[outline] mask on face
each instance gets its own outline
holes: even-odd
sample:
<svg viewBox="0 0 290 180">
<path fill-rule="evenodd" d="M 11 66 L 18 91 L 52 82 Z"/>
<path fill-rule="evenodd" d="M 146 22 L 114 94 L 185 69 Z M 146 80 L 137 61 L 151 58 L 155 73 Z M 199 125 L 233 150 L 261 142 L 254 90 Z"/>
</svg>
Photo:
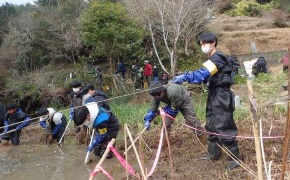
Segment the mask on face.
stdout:
<svg viewBox="0 0 290 180">
<path fill-rule="evenodd" d="M 202 47 L 202 52 L 205 54 L 210 54 L 210 53 L 212 50 L 212 48 L 210 48 L 210 44 L 206 44 L 206 45 Z"/>
<path fill-rule="evenodd" d="M 78 93 L 80 90 L 80 88 L 73 88 L 73 92 Z"/>
</svg>

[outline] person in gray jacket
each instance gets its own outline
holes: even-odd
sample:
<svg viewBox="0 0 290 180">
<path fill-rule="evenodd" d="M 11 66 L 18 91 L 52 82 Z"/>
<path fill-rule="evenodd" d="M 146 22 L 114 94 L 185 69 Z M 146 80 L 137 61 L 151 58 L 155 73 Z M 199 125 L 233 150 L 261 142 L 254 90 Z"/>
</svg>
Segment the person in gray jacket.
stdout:
<svg viewBox="0 0 290 180">
<path fill-rule="evenodd" d="M 184 86 L 177 84 L 170 84 L 164 85 L 160 82 L 153 82 L 149 88 L 149 94 L 153 97 L 151 101 L 150 109 L 144 117 L 145 124 L 144 125 L 149 131 L 150 127 L 150 123 L 159 112 L 158 109 L 160 102 L 168 104 L 163 108 L 164 112 L 168 114 L 174 118 L 176 117 L 179 111 L 181 112 L 184 117 L 187 124 L 201 130 L 203 129 L 201 125 L 194 112 L 194 108 L 192 102 L 190 94 L 185 88 Z M 174 120 L 166 116 L 165 120 L 165 124 L 168 132 L 170 134 L 172 124 Z M 202 143 L 206 143 L 206 136 L 200 131 L 194 131 Z"/>
</svg>

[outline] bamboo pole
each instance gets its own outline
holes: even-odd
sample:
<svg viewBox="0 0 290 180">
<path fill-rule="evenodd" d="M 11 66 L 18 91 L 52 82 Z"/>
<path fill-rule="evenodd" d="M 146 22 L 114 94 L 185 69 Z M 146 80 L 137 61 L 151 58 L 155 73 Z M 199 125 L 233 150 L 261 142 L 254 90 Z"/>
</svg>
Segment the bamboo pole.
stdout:
<svg viewBox="0 0 290 180">
<path fill-rule="evenodd" d="M 139 138 L 140 136 L 139 141 L 139 146 L 140 158 L 143 169 L 143 170 L 145 173 L 146 178 L 147 176 L 145 169 L 144 157 L 143 153 L 142 142 L 142 136 L 140 135 L 142 135 L 141 131 L 142 131 L 140 123 L 138 126 L 139 132 Z"/>
<path fill-rule="evenodd" d="M 124 125 L 124 132 L 125 146 L 125 150 L 127 153 L 127 137 L 126 128 Z M 125 158 L 126 158 L 126 174 L 127 180 L 129 179 L 128 168 L 128 159 L 127 154 Z"/>
<path fill-rule="evenodd" d="M 263 179 L 262 162 L 261 148 L 260 143 L 258 127 L 259 127 L 258 121 L 258 117 L 257 113 L 258 109 L 258 106 L 255 99 L 254 98 L 252 85 L 250 80 L 247 80 L 247 84 L 249 93 L 249 97 L 250 105 L 251 109 L 252 117 L 251 116 L 253 126 L 253 130 L 255 145 L 256 154 L 258 171 L 258 179 L 261 180 Z"/>
<path fill-rule="evenodd" d="M 66 127 L 64 132 L 61 137 L 61 138 L 58 143 L 57 146 L 58 147 L 59 147 L 62 141 L 62 139 L 63 139 L 66 132 L 68 128 L 70 123 L 71 123 L 72 119 L 70 119 Z"/>
<path fill-rule="evenodd" d="M 144 179 L 145 180 L 147 180 L 147 178 L 145 174 L 144 169 L 142 166 L 142 164 L 136 148 L 134 143 L 133 140 L 132 136 L 129 130 L 129 129 L 125 123 L 124 127 L 125 126 L 129 137 L 131 142 L 133 146 L 133 148 L 135 152 L 137 160 L 141 170 L 142 175 Z"/>
<path fill-rule="evenodd" d="M 92 136 L 91 137 L 89 147 L 91 145 L 94 137 L 95 129 L 93 129 Z M 83 163 L 87 164 L 88 160 L 88 159 L 90 152 L 88 151 L 86 155 L 85 162 Z"/>
<path fill-rule="evenodd" d="M 146 131 L 147 127 L 145 127 L 138 135 L 134 141 L 133 144 L 130 145 L 126 151 L 125 149 L 124 155 L 126 155 L 129 150 L 134 146 L 132 145 L 136 143 L 136 142 L 142 134 Z"/>
<path fill-rule="evenodd" d="M 109 144 L 113 146 L 115 142 L 115 141 L 114 137 L 109 143 L 106 150 L 103 155 L 99 162 L 96 166 L 97 167 L 103 166 L 102 165 L 106 159 L 106 158 L 110 151 Z M 96 174 L 92 175 L 91 175 L 89 179 L 90 180 L 94 180 L 94 179 L 96 175 Z"/>
<path fill-rule="evenodd" d="M 288 151 L 290 136 L 289 132 L 290 128 L 290 116 L 289 105 L 290 89 L 290 81 L 289 83 L 290 78 L 290 74 L 289 65 L 288 68 L 288 91 L 287 108 L 288 114 L 286 118 L 288 119 L 286 119 L 287 121 L 285 131 L 285 135 L 283 149 L 283 157 L 282 161 L 281 178 L 279 179 L 284 180 L 284 176 L 287 160 Z"/>
</svg>

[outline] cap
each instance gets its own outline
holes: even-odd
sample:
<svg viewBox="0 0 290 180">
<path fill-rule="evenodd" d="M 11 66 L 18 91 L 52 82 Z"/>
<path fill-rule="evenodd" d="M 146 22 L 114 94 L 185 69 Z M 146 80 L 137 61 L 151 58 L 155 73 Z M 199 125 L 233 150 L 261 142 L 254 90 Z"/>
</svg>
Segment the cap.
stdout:
<svg viewBox="0 0 290 180">
<path fill-rule="evenodd" d="M 166 89 L 161 82 L 157 81 L 159 82 L 152 82 L 149 88 L 150 90 L 149 89 L 149 94 L 152 96 L 156 95 L 160 95 L 162 91 L 163 92 L 167 90 Z"/>
<path fill-rule="evenodd" d="M 80 81 L 76 80 L 72 82 L 71 85 L 73 88 L 76 88 L 83 85 L 82 84 Z"/>
<path fill-rule="evenodd" d="M 18 105 L 16 103 L 12 102 L 8 103 L 6 106 L 6 110 L 9 110 L 13 109 L 18 108 Z"/>
<path fill-rule="evenodd" d="M 89 113 L 89 111 L 87 107 L 85 106 L 75 109 L 73 118 L 75 125 L 79 126 L 83 124 L 86 118 Z"/>
</svg>

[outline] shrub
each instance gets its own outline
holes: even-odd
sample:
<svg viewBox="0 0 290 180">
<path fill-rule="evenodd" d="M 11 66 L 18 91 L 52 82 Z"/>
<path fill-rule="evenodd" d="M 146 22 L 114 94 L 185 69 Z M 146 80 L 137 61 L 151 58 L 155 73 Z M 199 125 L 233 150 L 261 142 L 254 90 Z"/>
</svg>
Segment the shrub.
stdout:
<svg viewBox="0 0 290 180">
<path fill-rule="evenodd" d="M 247 78 L 245 77 L 243 77 L 239 74 L 238 74 L 234 76 L 234 83 L 237 84 L 245 84 L 247 80 Z"/>
<path fill-rule="evenodd" d="M 240 2 L 235 5 L 234 4 L 234 9 L 233 9 L 229 11 L 228 10 L 228 14 L 232 16 L 261 16 L 262 9 L 261 5 L 254 0 L 241 0 Z"/>
</svg>

